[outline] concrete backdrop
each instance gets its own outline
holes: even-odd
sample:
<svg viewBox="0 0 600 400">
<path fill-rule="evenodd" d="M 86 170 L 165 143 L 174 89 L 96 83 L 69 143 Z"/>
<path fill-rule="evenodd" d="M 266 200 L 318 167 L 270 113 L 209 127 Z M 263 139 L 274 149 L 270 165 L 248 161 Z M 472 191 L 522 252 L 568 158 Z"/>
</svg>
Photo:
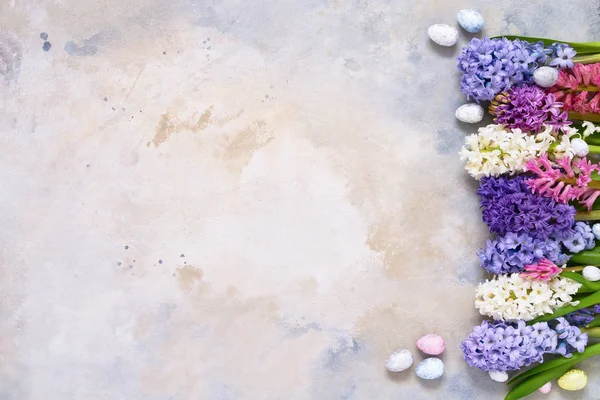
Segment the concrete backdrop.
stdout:
<svg viewBox="0 0 600 400">
<path fill-rule="evenodd" d="M 454 58 L 470 37 L 463 32 L 456 48 L 442 49 L 428 41 L 426 30 L 432 23 L 454 23 L 458 9 L 476 7 L 486 18 L 485 34 L 517 33 L 575 40 L 599 40 L 600 2 L 584 0 L 542 1 L 346 0 L 3 0 L 0 6 L 0 388 L 0 400 L 435 399 L 502 399 L 504 387 L 463 363 L 458 345 L 479 318 L 472 304 L 475 284 L 483 278 L 474 253 L 486 240 L 474 187 L 456 156 L 465 135 L 476 128 L 457 124 L 453 111 L 466 100 L 460 92 Z M 410 371 L 392 377 L 383 366 L 388 353 L 398 348 L 410 348 L 419 362 L 414 340 L 429 332 L 438 332 L 447 339 L 446 374 L 439 382 L 422 382 Z M 587 364 L 591 382 L 586 391 L 569 395 L 557 390 L 546 399 L 596 399 L 600 381 L 600 363 Z M 52 48 L 44 52 L 41 32 L 47 32 Z"/>
</svg>

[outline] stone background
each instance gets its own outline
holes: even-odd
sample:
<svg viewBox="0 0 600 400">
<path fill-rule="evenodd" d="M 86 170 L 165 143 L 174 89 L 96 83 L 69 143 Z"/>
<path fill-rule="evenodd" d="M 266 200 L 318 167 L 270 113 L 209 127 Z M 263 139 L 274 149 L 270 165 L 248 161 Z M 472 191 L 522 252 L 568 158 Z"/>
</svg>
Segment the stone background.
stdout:
<svg viewBox="0 0 600 400">
<path fill-rule="evenodd" d="M 599 1 L 297 0 L 2 0 L 0 7 L 0 400 L 391 399 L 502 399 L 504 387 L 463 363 L 458 345 L 479 318 L 472 304 L 475 284 L 483 278 L 474 253 L 487 239 L 474 190 L 457 156 L 465 134 L 476 128 L 457 124 L 453 111 L 466 100 L 459 91 L 454 59 L 470 37 L 462 32 L 458 47 L 442 50 L 428 40 L 426 30 L 432 23 L 454 23 L 457 10 L 468 7 L 479 9 L 486 18 L 485 34 L 517 33 L 574 40 L 598 40 L 600 33 Z M 382 365 L 389 352 L 400 347 L 412 348 L 420 334 L 439 332 L 447 339 L 446 376 L 438 382 L 420 382 L 411 371 L 391 377 Z M 598 399 L 600 363 L 586 365 L 592 382 L 584 392 L 568 395 L 557 390 L 548 399 Z M 52 48 L 46 53 L 39 33 L 47 31 Z"/>
</svg>

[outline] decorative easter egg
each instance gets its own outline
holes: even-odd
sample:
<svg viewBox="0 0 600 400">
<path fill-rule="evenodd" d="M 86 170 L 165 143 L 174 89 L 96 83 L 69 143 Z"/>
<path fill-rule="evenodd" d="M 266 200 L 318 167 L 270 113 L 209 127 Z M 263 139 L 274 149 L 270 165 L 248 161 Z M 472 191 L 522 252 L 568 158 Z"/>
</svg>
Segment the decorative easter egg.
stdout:
<svg viewBox="0 0 600 400">
<path fill-rule="evenodd" d="M 462 9 L 457 14 L 457 19 L 460 26 L 468 32 L 472 33 L 476 33 L 481 31 L 483 27 L 484 23 L 484 19 L 482 15 L 478 12 L 474 10 L 470 9 Z"/>
<path fill-rule="evenodd" d="M 598 267 L 592 266 L 585 266 L 582 272 L 582 275 L 589 281 L 595 282 L 600 280 L 600 270 Z"/>
<path fill-rule="evenodd" d="M 489 371 L 489 375 L 491 379 L 497 382 L 506 382 L 508 379 L 508 375 L 506 371 Z"/>
<path fill-rule="evenodd" d="M 559 74 L 557 69 L 551 67 L 545 66 L 537 68 L 534 72 L 533 77 L 536 84 L 541 87 L 546 88 L 551 87 L 555 85 L 558 79 Z"/>
<path fill-rule="evenodd" d="M 548 382 L 544 385 L 539 389 L 538 389 L 540 393 L 547 394 L 551 392 L 552 386 L 551 382 Z"/>
<path fill-rule="evenodd" d="M 597 223 L 592 226 L 592 231 L 594 234 L 597 240 L 600 240 L 600 223 Z"/>
<path fill-rule="evenodd" d="M 584 371 L 575 369 L 568 371 L 568 372 L 558 379 L 558 384 L 562 389 L 570 391 L 575 391 L 583 389 L 587 384 L 587 377 Z"/>
<path fill-rule="evenodd" d="M 460 121 L 466 123 L 478 123 L 482 121 L 484 115 L 484 111 L 483 107 L 478 104 L 474 103 L 466 104 L 461 106 L 457 109 L 455 113 L 455 117 Z"/>
<path fill-rule="evenodd" d="M 449 47 L 454 45 L 458 40 L 458 31 L 454 28 L 446 24 L 436 24 L 429 27 L 428 31 L 428 35 L 431 40 L 440 45 Z"/>
<path fill-rule="evenodd" d="M 438 358 L 427 358 L 419 363 L 416 368 L 416 372 L 417 376 L 423 379 L 429 380 L 438 379 L 443 375 L 444 371 L 444 365 L 442 361 Z"/>
<path fill-rule="evenodd" d="M 587 143 L 583 140 L 579 138 L 575 138 L 570 141 L 571 147 L 575 155 L 579 157 L 586 157 L 589 152 L 589 147 Z"/>
<path fill-rule="evenodd" d="M 400 349 L 395 351 L 390 355 L 386 361 L 386 367 L 389 371 L 394 372 L 398 372 L 403 371 L 409 368 L 413 363 L 413 357 L 409 350 L 405 349 Z"/>
<path fill-rule="evenodd" d="M 438 355 L 442 353 L 445 349 L 445 344 L 444 339 L 440 336 L 436 334 L 429 334 L 420 338 L 416 343 L 417 348 L 426 354 L 431 355 Z"/>
</svg>

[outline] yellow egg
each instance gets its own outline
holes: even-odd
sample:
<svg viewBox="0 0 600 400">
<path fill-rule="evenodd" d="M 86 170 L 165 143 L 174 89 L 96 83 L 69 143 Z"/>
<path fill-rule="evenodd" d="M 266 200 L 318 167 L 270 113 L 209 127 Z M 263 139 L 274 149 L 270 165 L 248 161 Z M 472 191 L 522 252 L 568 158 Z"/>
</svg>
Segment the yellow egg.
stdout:
<svg viewBox="0 0 600 400">
<path fill-rule="evenodd" d="M 558 379 L 558 384 L 562 389 L 571 391 L 575 391 L 583 389 L 587 384 L 587 377 L 584 371 L 575 369 L 568 371 L 568 372 Z"/>
</svg>

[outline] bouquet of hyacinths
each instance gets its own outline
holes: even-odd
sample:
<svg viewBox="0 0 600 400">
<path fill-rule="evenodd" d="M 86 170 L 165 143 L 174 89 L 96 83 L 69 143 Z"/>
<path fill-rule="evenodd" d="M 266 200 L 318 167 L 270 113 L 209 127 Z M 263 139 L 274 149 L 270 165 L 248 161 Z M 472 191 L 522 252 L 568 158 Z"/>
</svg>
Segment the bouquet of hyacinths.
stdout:
<svg viewBox="0 0 600 400">
<path fill-rule="evenodd" d="M 473 39 L 458 58 L 462 93 L 478 102 L 487 102 L 495 123 L 480 128 L 466 139 L 460 154 L 468 173 L 478 181 L 482 219 L 493 235 L 477 253 L 481 265 L 491 276 L 476 288 L 475 308 L 487 319 L 474 328 L 461 347 L 467 364 L 490 373 L 492 379 L 508 381 L 507 371 L 516 373 L 508 383 L 512 388 L 505 399 L 513 400 L 527 396 L 557 378 L 560 387 L 569 390 L 582 390 L 588 382 L 584 372 L 572 369 L 581 361 L 600 353 L 600 344 L 593 344 L 600 334 L 600 222 L 600 180 L 600 129 L 592 121 L 600 121 L 600 43 L 559 43 L 553 40 L 521 37 Z M 536 75 L 541 68 L 555 78 L 553 82 L 542 84 Z"/>
</svg>

